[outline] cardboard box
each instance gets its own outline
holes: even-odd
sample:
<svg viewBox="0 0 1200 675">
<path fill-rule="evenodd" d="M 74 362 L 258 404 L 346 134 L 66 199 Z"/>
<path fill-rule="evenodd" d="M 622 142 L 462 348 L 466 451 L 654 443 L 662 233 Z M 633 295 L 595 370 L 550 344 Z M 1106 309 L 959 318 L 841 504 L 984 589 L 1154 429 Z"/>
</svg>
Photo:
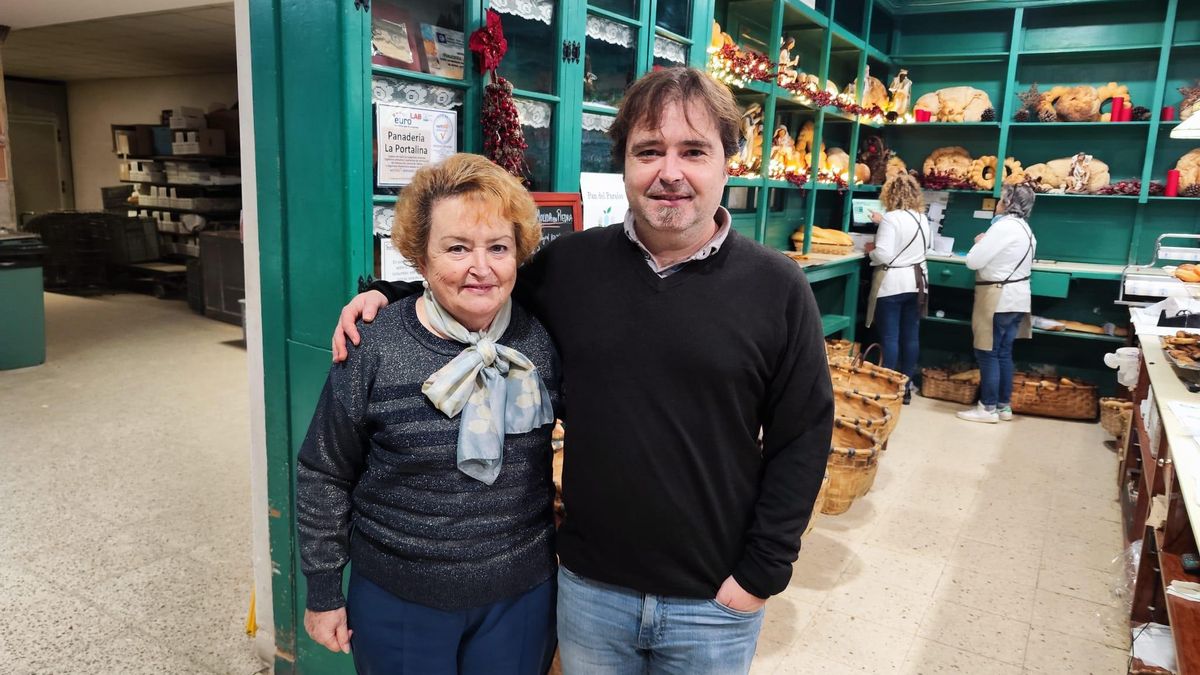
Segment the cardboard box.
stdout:
<svg viewBox="0 0 1200 675">
<path fill-rule="evenodd" d="M 174 155 L 208 155 L 215 156 L 224 155 L 226 149 L 224 132 L 216 129 L 203 129 L 195 131 L 175 132 L 176 140 L 172 145 L 172 150 Z"/>
<path fill-rule="evenodd" d="M 121 156 L 150 156 L 154 154 L 153 129 L 152 125 L 112 125 L 113 143 L 113 152 Z"/>
<path fill-rule="evenodd" d="M 195 130 L 207 128 L 207 123 L 203 112 L 200 108 L 186 107 L 180 107 L 171 109 L 171 114 L 169 120 L 169 129 L 193 129 Z"/>
</svg>

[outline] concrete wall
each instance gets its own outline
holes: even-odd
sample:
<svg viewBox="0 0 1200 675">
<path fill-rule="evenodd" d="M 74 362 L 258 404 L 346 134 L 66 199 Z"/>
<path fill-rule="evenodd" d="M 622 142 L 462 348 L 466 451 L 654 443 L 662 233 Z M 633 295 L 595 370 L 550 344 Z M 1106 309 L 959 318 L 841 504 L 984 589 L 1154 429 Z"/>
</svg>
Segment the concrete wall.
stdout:
<svg viewBox="0 0 1200 675">
<path fill-rule="evenodd" d="M 67 84 L 72 146 L 72 168 L 75 181 L 75 203 L 78 210 L 100 210 L 102 206 L 100 187 L 118 185 L 118 157 L 112 153 L 111 124 L 159 124 L 162 110 L 180 106 L 198 107 L 206 111 L 231 106 L 238 100 L 238 82 L 236 73 L 208 75 L 76 81 Z"/>
</svg>

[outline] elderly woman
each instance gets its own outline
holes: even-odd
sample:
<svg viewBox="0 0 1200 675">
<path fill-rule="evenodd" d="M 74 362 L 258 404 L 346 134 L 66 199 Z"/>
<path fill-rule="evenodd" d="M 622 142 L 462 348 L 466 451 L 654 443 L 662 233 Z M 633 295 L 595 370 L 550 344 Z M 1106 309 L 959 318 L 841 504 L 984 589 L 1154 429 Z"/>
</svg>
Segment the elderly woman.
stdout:
<svg viewBox="0 0 1200 675">
<path fill-rule="evenodd" d="M 909 376 L 909 385 L 902 400 L 906 404 L 910 403 L 913 378 L 916 373 L 919 350 L 918 338 L 921 319 L 927 311 L 927 271 L 925 261 L 931 238 L 930 225 L 925 215 L 922 191 L 915 178 L 907 174 L 900 174 L 888 180 L 881 190 L 881 202 L 887 213 L 871 212 L 872 220 L 879 225 L 874 243 L 866 247 L 874 270 L 866 317 L 866 326 L 877 324 L 883 351 L 883 365 Z"/>
<path fill-rule="evenodd" d="M 1036 240 L 1027 221 L 1034 203 L 1035 191 L 1026 184 L 1004 186 L 991 226 L 977 237 L 966 259 L 967 267 L 976 271 L 975 296 L 972 320 L 975 353 L 981 373 L 980 400 L 976 407 L 956 413 L 960 419 L 991 424 L 1012 419 L 1011 400 L 1014 367 L 1012 353 L 1015 338 L 1031 338 L 1031 294 L 1030 279 L 1036 248 Z"/>
<path fill-rule="evenodd" d="M 518 265 L 530 255 L 541 239 L 534 202 L 517 180 L 481 156 L 460 154 L 418 171 L 398 202 L 392 241 L 426 278 L 424 294 L 387 305 L 372 323 L 359 325 L 362 341 L 345 362 L 332 367 L 298 458 L 297 502 L 302 568 L 307 580 L 306 630 L 315 641 L 334 651 L 352 651 L 358 673 L 544 673 L 554 648 L 554 560 L 550 443 L 560 374 L 552 342 L 539 322 L 510 300 Z M 342 593 L 343 567 L 352 562 L 347 598 Z"/>
</svg>

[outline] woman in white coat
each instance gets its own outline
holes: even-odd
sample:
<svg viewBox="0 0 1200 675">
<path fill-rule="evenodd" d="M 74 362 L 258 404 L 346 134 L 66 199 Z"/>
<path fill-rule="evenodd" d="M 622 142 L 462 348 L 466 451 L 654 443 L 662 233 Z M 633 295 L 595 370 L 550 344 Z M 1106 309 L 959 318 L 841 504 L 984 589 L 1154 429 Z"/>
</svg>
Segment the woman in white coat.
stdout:
<svg viewBox="0 0 1200 675">
<path fill-rule="evenodd" d="M 1027 221 L 1034 203 L 1035 191 L 1027 184 L 1004 186 L 992 223 L 986 231 L 977 236 L 965 263 L 976 272 L 975 298 L 972 319 L 975 352 L 981 375 L 980 400 L 976 407 L 957 413 L 958 418 L 973 422 L 994 423 L 1012 418 L 1011 401 L 1014 368 L 1012 354 L 1014 339 L 1031 337 L 1031 293 L 1030 280 L 1037 242 Z"/>
<path fill-rule="evenodd" d="M 928 281 L 925 259 L 931 240 L 930 225 L 925 215 L 922 191 L 915 179 L 907 174 L 900 174 L 888 180 L 881 190 L 881 202 L 887 213 L 872 212 L 872 220 L 879 225 L 875 241 L 866 248 L 874 271 L 868 303 L 866 326 L 877 325 L 883 352 L 883 365 L 909 376 L 909 386 L 904 395 L 904 404 L 910 403 L 913 378 L 916 373 L 919 350 L 918 339 L 920 320 L 927 313 Z"/>
</svg>

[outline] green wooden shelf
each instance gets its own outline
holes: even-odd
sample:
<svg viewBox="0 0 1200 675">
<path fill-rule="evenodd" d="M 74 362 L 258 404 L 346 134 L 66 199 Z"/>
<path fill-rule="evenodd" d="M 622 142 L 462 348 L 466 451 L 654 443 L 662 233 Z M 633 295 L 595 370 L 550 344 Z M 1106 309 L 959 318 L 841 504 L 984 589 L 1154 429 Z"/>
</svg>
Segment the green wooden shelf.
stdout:
<svg viewBox="0 0 1200 675">
<path fill-rule="evenodd" d="M 989 122 L 984 122 L 924 122 L 902 123 L 891 123 L 883 125 L 890 129 L 914 128 L 925 129 L 935 129 L 942 131 L 953 128 L 971 128 L 975 129 L 984 128 L 999 129 L 1000 123 L 995 121 Z"/>
<path fill-rule="evenodd" d="M 1156 195 L 1154 196 L 1148 196 L 1147 199 L 1151 201 L 1162 201 L 1166 202 L 1173 201 L 1200 202 L 1200 197 L 1188 197 L 1180 196 L 1170 197 L 1163 195 Z"/>
<path fill-rule="evenodd" d="M 850 326 L 851 322 L 851 318 L 845 315 L 829 314 L 823 314 L 821 318 L 823 333 L 826 336 L 844 329 Z"/>
<path fill-rule="evenodd" d="M 1001 64 L 1008 61 L 1009 52 L 965 52 L 963 53 L 943 53 L 896 54 L 891 57 L 892 62 L 901 65 L 917 64 L 922 65 L 947 65 L 996 62 Z"/>
<path fill-rule="evenodd" d="M 1156 52 L 1161 50 L 1161 44 L 1148 45 L 1067 47 L 1043 50 L 1022 50 L 1019 54 L 1020 58 L 1030 57 L 1040 59 L 1047 59 L 1062 58 L 1071 59 L 1088 56 L 1112 54 L 1120 57 L 1141 52 Z"/>
<path fill-rule="evenodd" d="M 1126 337 L 1068 331 L 1050 331 L 1036 328 L 1032 330 L 1034 334 L 1095 341 L 1125 344 Z M 947 317 L 928 316 L 924 319 L 929 322 L 968 327 L 972 326 L 971 321 L 966 319 L 959 319 Z"/>
<path fill-rule="evenodd" d="M 388 195 L 374 194 L 372 197 L 373 204 L 395 204 L 398 198 L 397 195 Z"/>
<path fill-rule="evenodd" d="M 1039 193 L 1036 199 L 1051 198 L 1065 198 L 1088 199 L 1103 199 L 1126 200 L 1135 200 L 1139 199 L 1139 195 L 1110 195 L 1088 194 L 1058 193 Z"/>
<path fill-rule="evenodd" d="M 1092 122 L 1051 122 L 1047 123 L 1037 122 L 1014 122 L 1010 125 L 1010 129 L 1036 129 L 1059 128 L 1079 128 L 1100 127 L 1106 130 L 1137 129 L 1145 129 L 1150 126 L 1151 122 L 1145 121 L 1113 122 L 1096 121 Z"/>
<path fill-rule="evenodd" d="M 763 181 L 761 177 L 752 177 L 739 176 L 735 177 L 727 177 L 727 187 L 762 187 Z"/>
</svg>

